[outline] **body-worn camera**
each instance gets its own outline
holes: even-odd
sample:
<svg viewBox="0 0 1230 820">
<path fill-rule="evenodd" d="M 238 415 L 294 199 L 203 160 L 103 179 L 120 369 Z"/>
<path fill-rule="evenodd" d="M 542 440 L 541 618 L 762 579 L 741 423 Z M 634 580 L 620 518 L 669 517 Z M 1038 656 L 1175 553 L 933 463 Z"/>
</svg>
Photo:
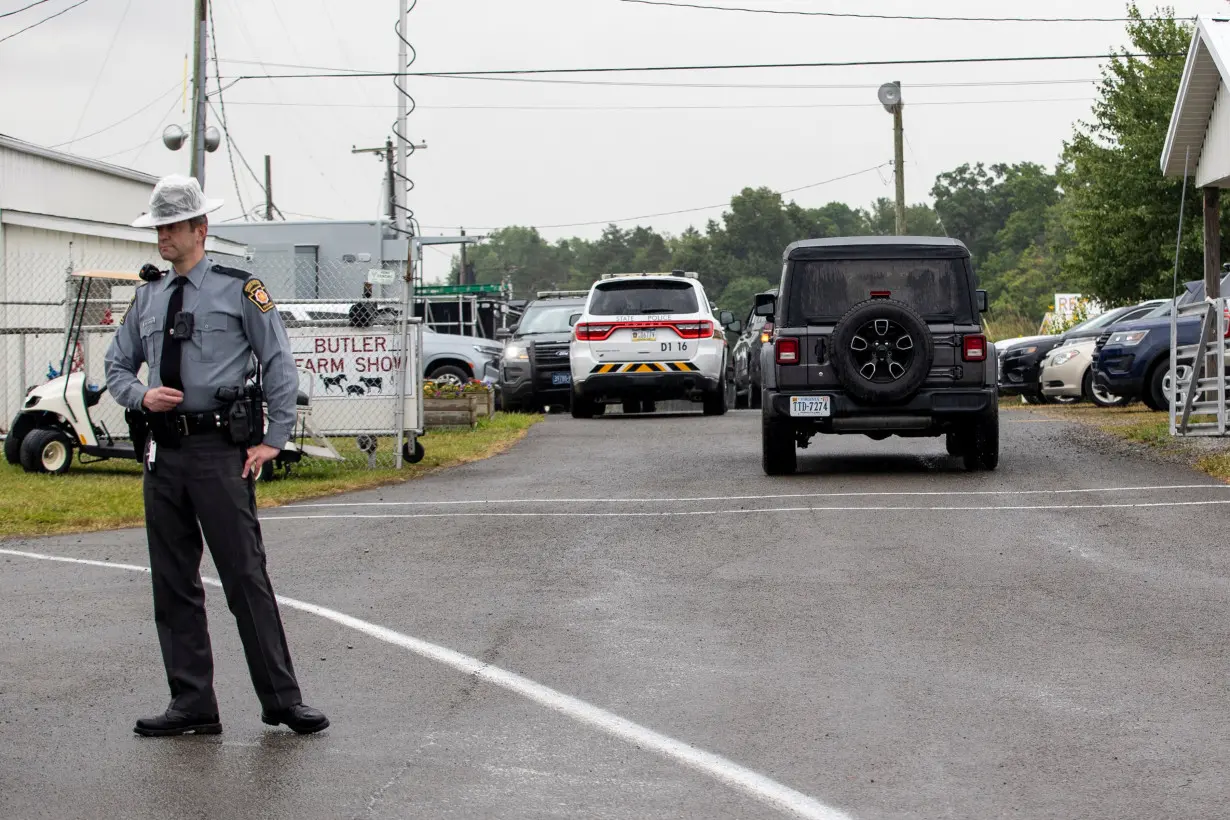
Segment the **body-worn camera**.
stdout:
<svg viewBox="0 0 1230 820">
<path fill-rule="evenodd" d="M 171 331 L 171 338 L 177 340 L 181 341 L 190 339 L 194 331 L 194 325 L 195 317 L 193 313 L 185 311 L 180 311 L 174 316 Z"/>
<path fill-rule="evenodd" d="M 221 387 L 216 392 L 216 398 L 227 404 L 225 411 L 228 421 L 228 430 L 232 443 L 249 447 L 260 443 L 264 436 L 264 417 L 263 394 L 259 386 L 251 385 L 246 387 Z"/>
</svg>

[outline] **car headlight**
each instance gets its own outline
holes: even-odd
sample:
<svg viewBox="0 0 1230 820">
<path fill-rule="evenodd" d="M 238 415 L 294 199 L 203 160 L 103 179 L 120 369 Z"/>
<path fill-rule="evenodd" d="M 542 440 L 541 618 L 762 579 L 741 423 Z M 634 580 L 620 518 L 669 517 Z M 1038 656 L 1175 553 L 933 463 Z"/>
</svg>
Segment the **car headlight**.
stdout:
<svg viewBox="0 0 1230 820">
<path fill-rule="evenodd" d="M 1126 331 L 1113 333 L 1107 343 L 1108 345 L 1123 346 L 1134 346 L 1139 344 L 1145 339 L 1149 332 L 1148 330 L 1137 330 L 1135 331 Z"/>
<path fill-rule="evenodd" d="M 521 345 L 508 345 L 503 352 L 503 358 L 506 360 L 528 360 L 528 348 Z"/>
<path fill-rule="evenodd" d="M 1050 360 L 1051 366 L 1059 366 L 1071 361 L 1079 355 L 1080 351 L 1076 349 L 1063 349 L 1056 352 Z"/>
</svg>

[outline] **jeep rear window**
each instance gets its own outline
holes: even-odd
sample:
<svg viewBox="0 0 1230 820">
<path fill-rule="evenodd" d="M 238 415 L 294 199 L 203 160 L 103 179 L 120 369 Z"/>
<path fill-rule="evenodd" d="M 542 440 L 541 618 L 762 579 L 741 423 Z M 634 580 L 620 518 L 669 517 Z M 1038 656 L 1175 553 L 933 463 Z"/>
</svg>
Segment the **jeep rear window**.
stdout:
<svg viewBox="0 0 1230 820">
<path fill-rule="evenodd" d="M 694 313 L 699 312 L 695 288 L 687 281 L 661 281 L 617 281 L 597 285 L 589 310 L 590 315 L 601 316 Z"/>
<path fill-rule="evenodd" d="M 786 323 L 790 326 L 836 322 L 852 307 L 876 295 L 907 303 L 927 319 L 968 321 L 972 320 L 963 259 L 868 259 L 796 261 L 790 271 Z"/>
</svg>

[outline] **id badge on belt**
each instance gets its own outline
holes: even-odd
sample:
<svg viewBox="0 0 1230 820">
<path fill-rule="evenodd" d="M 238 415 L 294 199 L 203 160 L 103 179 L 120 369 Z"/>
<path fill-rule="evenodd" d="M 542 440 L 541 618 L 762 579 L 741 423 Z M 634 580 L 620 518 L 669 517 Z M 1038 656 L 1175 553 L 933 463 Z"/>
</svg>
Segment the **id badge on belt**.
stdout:
<svg viewBox="0 0 1230 820">
<path fill-rule="evenodd" d="M 146 468 L 151 473 L 155 471 L 156 464 L 157 442 L 151 437 L 148 442 L 146 458 Z"/>
</svg>

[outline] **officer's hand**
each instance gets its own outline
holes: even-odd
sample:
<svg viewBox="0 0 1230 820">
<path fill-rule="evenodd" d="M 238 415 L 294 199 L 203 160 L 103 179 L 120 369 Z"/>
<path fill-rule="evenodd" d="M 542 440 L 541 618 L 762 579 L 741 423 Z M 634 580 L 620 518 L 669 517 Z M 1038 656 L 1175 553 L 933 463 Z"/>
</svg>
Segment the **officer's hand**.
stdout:
<svg viewBox="0 0 1230 820">
<path fill-rule="evenodd" d="M 265 463 L 278 456 L 280 451 L 273 447 L 262 443 L 248 449 L 246 463 L 241 477 L 247 478 L 250 474 L 254 476 L 259 474 L 262 467 Z"/>
<path fill-rule="evenodd" d="M 171 411 L 181 403 L 184 397 L 181 391 L 166 387 L 155 387 L 146 392 L 143 398 L 143 406 L 150 411 L 158 413 Z"/>
</svg>

